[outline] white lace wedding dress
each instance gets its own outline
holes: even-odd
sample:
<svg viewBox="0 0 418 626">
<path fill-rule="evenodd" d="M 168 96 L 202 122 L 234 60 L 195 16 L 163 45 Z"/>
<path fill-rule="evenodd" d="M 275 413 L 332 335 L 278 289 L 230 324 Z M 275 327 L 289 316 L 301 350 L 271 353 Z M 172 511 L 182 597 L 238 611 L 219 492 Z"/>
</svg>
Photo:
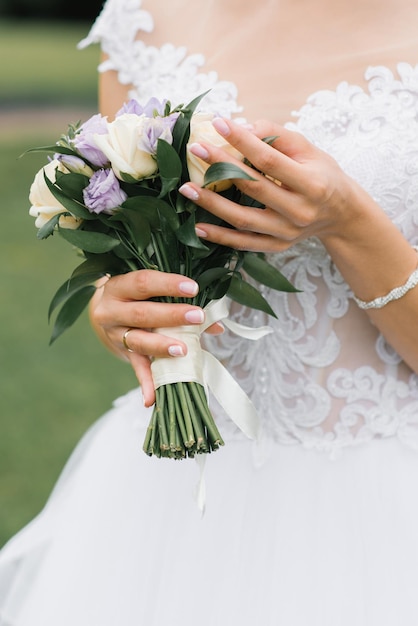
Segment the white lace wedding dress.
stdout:
<svg viewBox="0 0 418 626">
<path fill-rule="evenodd" d="M 143 408 L 139 389 L 117 400 L 112 410 L 94 424 L 75 450 L 42 513 L 8 543 L 0 554 L 0 626 L 192 626 L 255 626 L 418 626 L 418 380 L 357 308 L 350 291 L 319 242 L 311 239 L 276 257 L 278 264 L 302 292 L 290 295 L 267 293 L 279 320 L 241 309 L 235 319 L 253 326 L 268 322 L 275 333 L 254 343 L 226 333 L 210 347 L 224 360 L 257 406 L 263 427 L 260 443 L 251 443 L 220 410 L 217 421 L 228 445 L 208 458 L 205 471 L 207 510 L 202 518 L 192 495 L 200 475 L 194 461 L 174 462 L 149 458 L 140 450 L 150 413 Z M 418 244 L 418 68 L 401 62 L 396 76 L 384 67 L 371 67 L 366 72 L 367 89 L 341 82 L 334 91 L 323 90 L 312 95 L 288 125 L 334 156 L 345 170 L 368 190 L 412 244 Z M 134 85 L 132 94 L 144 103 L 151 95 L 181 103 L 210 88 L 204 106 L 223 115 L 242 115 L 236 87 L 205 68 L 205 58 L 170 43 L 156 48 L 143 42 L 140 35 L 154 30 L 152 14 L 142 9 L 140 0 L 109 0 L 83 45 L 99 41 L 109 57 L 101 69 L 117 69 L 121 83 Z"/>
</svg>

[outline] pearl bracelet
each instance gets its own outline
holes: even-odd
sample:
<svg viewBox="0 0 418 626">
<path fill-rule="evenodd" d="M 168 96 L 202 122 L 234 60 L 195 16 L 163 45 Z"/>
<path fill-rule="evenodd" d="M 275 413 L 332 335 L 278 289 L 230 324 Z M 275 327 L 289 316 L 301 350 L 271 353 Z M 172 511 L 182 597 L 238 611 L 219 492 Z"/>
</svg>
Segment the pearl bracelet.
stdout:
<svg viewBox="0 0 418 626">
<path fill-rule="evenodd" d="M 379 309 L 385 306 L 392 301 L 400 299 L 409 291 L 418 285 L 418 266 L 411 274 L 407 280 L 403 285 L 394 288 L 390 292 L 383 296 L 378 297 L 368 302 L 360 299 L 353 295 L 355 301 L 359 307 L 364 310 L 372 309 Z M 412 246 L 417 252 L 418 250 L 418 246 Z"/>
</svg>

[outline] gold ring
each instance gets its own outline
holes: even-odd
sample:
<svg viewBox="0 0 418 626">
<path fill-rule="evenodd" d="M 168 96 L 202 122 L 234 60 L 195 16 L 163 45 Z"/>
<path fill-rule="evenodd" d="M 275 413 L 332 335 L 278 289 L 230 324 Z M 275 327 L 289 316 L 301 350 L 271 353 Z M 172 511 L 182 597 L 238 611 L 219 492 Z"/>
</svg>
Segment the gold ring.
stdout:
<svg viewBox="0 0 418 626">
<path fill-rule="evenodd" d="M 130 348 L 127 342 L 128 333 L 135 329 L 129 328 L 124 332 L 122 341 L 124 346 L 128 352 L 134 352 L 134 350 Z"/>
</svg>

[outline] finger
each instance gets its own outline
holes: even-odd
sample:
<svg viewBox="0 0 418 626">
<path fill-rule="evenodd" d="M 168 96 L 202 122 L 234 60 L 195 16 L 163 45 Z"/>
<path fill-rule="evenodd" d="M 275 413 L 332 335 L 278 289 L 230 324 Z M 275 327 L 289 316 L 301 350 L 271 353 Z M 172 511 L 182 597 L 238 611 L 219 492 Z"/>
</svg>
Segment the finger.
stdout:
<svg viewBox="0 0 418 626">
<path fill-rule="evenodd" d="M 282 238 L 278 238 L 270 235 L 232 230 L 231 229 L 207 224 L 200 224 L 196 227 L 198 236 L 204 236 L 200 233 L 204 233 L 205 239 L 218 244 L 240 250 L 259 252 L 279 252 L 289 247 L 289 245 L 295 241 Z"/>
<path fill-rule="evenodd" d="M 223 324 L 221 322 L 217 322 L 208 327 L 205 332 L 212 335 L 219 335 L 225 332 L 225 328 Z"/>
<path fill-rule="evenodd" d="M 171 327 L 192 324 L 200 324 L 204 322 L 205 315 L 202 309 L 198 307 L 180 303 L 176 304 L 147 301 L 125 301 L 121 302 L 114 299 L 109 299 L 104 302 L 102 300 L 97 306 L 95 312 L 95 317 L 96 321 L 100 326 L 107 327 L 125 327 L 142 328 Z"/>
<path fill-rule="evenodd" d="M 190 278 L 176 274 L 172 274 L 153 270 L 139 270 L 112 277 L 105 285 L 107 291 L 119 299 L 128 300 L 145 300 L 154 297 L 168 296 L 177 297 L 192 297 L 198 294 L 198 284 Z"/>
<path fill-rule="evenodd" d="M 301 205 L 300 197 L 285 191 L 286 196 L 282 206 L 278 206 L 277 198 L 271 198 L 271 203 L 275 205 L 274 208 L 259 208 L 240 205 L 218 194 L 206 189 L 201 189 L 191 183 L 187 183 L 180 188 L 180 192 L 211 213 L 233 226 L 238 230 L 275 236 L 287 240 L 293 240 L 299 235 L 300 229 L 308 224 L 310 216 L 306 208 Z M 199 237 L 206 237 L 208 233 L 216 232 L 210 226 L 208 231 L 206 223 L 197 223 L 196 232 Z M 255 198 L 269 198 L 269 192 L 264 193 L 252 193 Z M 277 184 L 266 182 L 277 189 Z M 281 193 L 276 190 L 276 194 Z"/>
<path fill-rule="evenodd" d="M 138 328 L 120 328 L 112 330 L 112 336 L 119 335 L 119 341 L 120 347 L 129 353 L 134 353 L 145 356 L 162 357 L 179 357 L 187 355 L 187 345 L 180 340 L 174 339 L 157 332 L 153 332 L 142 330 Z"/>
<path fill-rule="evenodd" d="M 151 369 L 151 363 L 149 358 L 135 353 L 130 353 L 129 360 L 141 387 L 143 396 L 144 406 L 149 407 L 155 403 L 155 392 Z"/>
<path fill-rule="evenodd" d="M 254 167 L 269 176 L 280 181 L 288 187 L 299 191 L 303 191 L 303 177 L 300 164 L 295 158 L 297 154 L 300 158 L 303 153 L 309 150 L 310 144 L 303 138 L 301 134 L 294 131 L 290 131 L 279 125 L 259 122 L 255 132 L 251 132 L 233 121 L 220 118 L 215 118 L 212 123 L 217 131 L 242 154 L 246 157 Z M 267 133 L 263 137 L 277 137 L 270 145 L 257 135 L 262 132 Z M 205 143 L 205 147 L 211 155 L 212 149 Z"/>
</svg>

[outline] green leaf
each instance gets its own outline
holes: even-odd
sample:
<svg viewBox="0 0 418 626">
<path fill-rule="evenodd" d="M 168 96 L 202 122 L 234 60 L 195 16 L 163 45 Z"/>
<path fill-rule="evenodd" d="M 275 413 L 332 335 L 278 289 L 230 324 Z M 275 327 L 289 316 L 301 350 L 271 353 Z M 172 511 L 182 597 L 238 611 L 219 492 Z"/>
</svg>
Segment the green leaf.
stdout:
<svg viewBox="0 0 418 626">
<path fill-rule="evenodd" d="M 199 250 L 203 250 L 207 251 L 208 247 L 204 245 L 201 241 L 197 236 L 195 230 L 195 214 L 193 213 L 180 227 L 177 231 L 177 237 L 180 242 L 189 247 L 194 248 Z"/>
<path fill-rule="evenodd" d="M 83 203 L 83 190 L 89 185 L 89 177 L 79 173 L 65 173 L 57 171 L 56 174 L 56 183 L 60 188 L 68 197 L 72 198 L 81 203 Z"/>
<path fill-rule="evenodd" d="M 144 214 L 134 210 L 124 209 L 119 215 L 121 220 L 125 223 L 129 234 L 139 254 L 142 254 L 149 244 L 151 240 L 151 230 L 149 222 Z"/>
<path fill-rule="evenodd" d="M 79 275 L 66 280 L 59 288 L 54 295 L 50 303 L 48 311 L 48 320 L 50 320 L 51 316 L 56 308 L 62 304 L 75 293 L 87 285 L 91 285 L 95 283 L 95 281 L 103 275 L 102 273 L 92 273 Z"/>
<path fill-rule="evenodd" d="M 247 273 L 250 276 L 259 282 L 275 290 L 287 292 L 299 292 L 288 280 L 283 274 L 263 258 L 257 254 L 249 252 L 244 253 L 243 268 Z"/>
<path fill-rule="evenodd" d="M 275 135 L 273 136 L 269 136 L 262 138 L 262 141 L 268 144 L 269 145 L 271 145 L 275 140 L 279 138 L 279 135 Z"/>
<path fill-rule="evenodd" d="M 63 212 L 55 215 L 42 226 L 38 229 L 37 234 L 37 239 L 44 239 L 53 234 L 54 231 L 59 222 L 60 217 L 69 213 Z"/>
<path fill-rule="evenodd" d="M 182 172 L 182 163 L 179 156 L 174 148 L 166 141 L 159 139 L 157 143 L 157 160 L 162 186 L 160 197 L 164 197 L 178 186 Z"/>
<path fill-rule="evenodd" d="M 119 219 L 120 216 L 125 208 L 140 212 L 147 220 L 153 230 L 161 228 L 160 215 L 163 215 L 173 230 L 177 230 L 180 224 L 178 215 L 174 209 L 166 202 L 158 197 L 146 196 L 133 196 L 124 201 L 119 210 L 114 215 L 111 219 Z"/>
<path fill-rule="evenodd" d="M 273 310 L 269 304 L 256 288 L 245 281 L 238 275 L 234 274 L 232 278 L 227 294 L 233 300 L 241 304 L 264 312 L 274 317 L 277 317 Z"/>
<path fill-rule="evenodd" d="M 231 270 L 227 268 L 221 267 L 214 267 L 216 268 L 211 268 L 203 272 L 196 279 L 199 285 L 199 293 L 208 287 L 213 283 L 217 282 L 227 277 L 231 277 Z"/>
<path fill-rule="evenodd" d="M 209 166 L 205 173 L 203 186 L 206 187 L 222 180 L 238 179 L 251 180 L 257 180 L 245 172 L 238 166 L 234 164 L 226 162 L 218 162 Z"/>
<path fill-rule="evenodd" d="M 95 286 L 89 285 L 82 288 L 76 291 L 66 300 L 58 314 L 50 340 L 50 345 L 66 330 L 76 321 L 88 304 L 96 290 Z"/>
<path fill-rule="evenodd" d="M 196 108 L 202 99 L 210 91 L 208 90 L 195 98 L 187 105 L 183 109 L 177 120 L 173 129 L 173 146 L 175 150 L 180 156 L 184 155 L 185 150 L 185 146 L 189 138 L 190 132 L 190 120 Z"/>
<path fill-rule="evenodd" d="M 39 152 L 56 153 L 68 155 L 77 156 L 78 158 L 82 158 L 77 152 L 69 148 L 55 144 L 51 146 L 44 146 L 32 148 L 25 151 L 20 157 L 24 156 L 28 153 L 35 153 Z"/>
<path fill-rule="evenodd" d="M 177 229 L 173 230 L 169 222 L 165 219 L 164 215 L 160 215 L 161 231 L 161 239 L 163 240 L 165 248 L 165 255 L 171 272 L 176 273 L 180 273 L 180 262 L 179 245 L 176 233 Z"/>
<path fill-rule="evenodd" d="M 94 254 L 74 269 L 74 270 L 71 276 L 71 280 L 81 275 L 92 276 L 96 275 L 96 279 L 107 274 L 114 275 L 123 273 L 125 270 L 125 265 L 116 258 L 113 252 L 102 254 Z"/>
<path fill-rule="evenodd" d="M 92 253 L 104 253 L 109 251 L 116 247 L 120 242 L 119 240 L 103 233 L 87 231 L 80 229 L 67 229 L 58 227 L 59 232 L 62 237 L 71 244 L 84 251 Z"/>
<path fill-rule="evenodd" d="M 44 172 L 44 179 L 47 186 L 51 192 L 54 196 L 66 210 L 67 209 L 73 216 L 88 220 L 91 219 L 96 219 L 96 216 L 88 211 L 88 209 L 79 202 L 73 199 L 68 197 L 64 192 L 59 189 L 57 185 L 51 182 Z"/>
<path fill-rule="evenodd" d="M 135 178 L 129 174 L 124 172 L 120 172 L 120 176 L 121 180 L 129 184 L 135 184 L 139 182 L 138 179 Z"/>
</svg>

